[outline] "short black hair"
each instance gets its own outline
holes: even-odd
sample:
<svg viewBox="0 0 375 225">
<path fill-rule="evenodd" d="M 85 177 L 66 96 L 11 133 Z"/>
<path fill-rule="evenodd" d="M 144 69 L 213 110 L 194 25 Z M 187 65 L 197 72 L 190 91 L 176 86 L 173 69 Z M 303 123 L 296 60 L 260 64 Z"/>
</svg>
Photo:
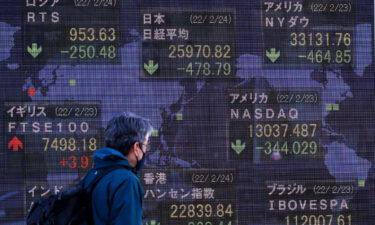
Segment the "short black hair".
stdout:
<svg viewBox="0 0 375 225">
<path fill-rule="evenodd" d="M 153 130 L 151 123 L 149 120 L 130 112 L 125 112 L 117 116 L 114 116 L 109 122 L 105 131 L 105 140 L 106 146 L 114 149 L 119 151 L 125 155 L 128 155 L 132 145 L 137 142 L 142 143 L 147 140 Z"/>
</svg>

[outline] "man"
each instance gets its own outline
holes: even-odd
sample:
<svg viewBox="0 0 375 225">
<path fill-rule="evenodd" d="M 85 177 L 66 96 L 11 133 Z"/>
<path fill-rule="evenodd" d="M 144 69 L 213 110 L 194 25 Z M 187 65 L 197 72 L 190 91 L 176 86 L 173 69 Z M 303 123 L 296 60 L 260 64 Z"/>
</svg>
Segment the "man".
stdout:
<svg viewBox="0 0 375 225">
<path fill-rule="evenodd" d="M 123 168 L 117 169 L 112 171 L 100 180 L 92 192 L 92 209 L 94 224 L 99 225 L 113 224 L 116 225 L 142 225 L 142 203 L 144 192 L 136 173 L 142 166 L 144 162 L 148 144 L 148 139 L 153 129 L 149 121 L 132 113 L 124 113 L 111 119 L 105 131 L 105 139 L 106 147 L 98 150 L 94 154 L 94 172 L 88 175 L 85 184 L 89 183 L 105 168 L 117 165 L 125 166 Z"/>
</svg>

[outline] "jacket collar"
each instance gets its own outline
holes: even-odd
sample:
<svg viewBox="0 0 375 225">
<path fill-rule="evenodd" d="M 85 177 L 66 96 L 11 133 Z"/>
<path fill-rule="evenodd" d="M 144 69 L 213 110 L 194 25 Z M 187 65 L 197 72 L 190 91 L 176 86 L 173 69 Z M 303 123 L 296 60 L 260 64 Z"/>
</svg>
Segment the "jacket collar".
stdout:
<svg viewBox="0 0 375 225">
<path fill-rule="evenodd" d="M 129 163 L 127 158 L 123 154 L 116 150 L 111 148 L 105 147 L 95 151 L 94 156 L 94 167 L 95 169 L 99 169 L 107 167 L 116 165 L 120 165 L 133 169 L 133 166 Z"/>
</svg>

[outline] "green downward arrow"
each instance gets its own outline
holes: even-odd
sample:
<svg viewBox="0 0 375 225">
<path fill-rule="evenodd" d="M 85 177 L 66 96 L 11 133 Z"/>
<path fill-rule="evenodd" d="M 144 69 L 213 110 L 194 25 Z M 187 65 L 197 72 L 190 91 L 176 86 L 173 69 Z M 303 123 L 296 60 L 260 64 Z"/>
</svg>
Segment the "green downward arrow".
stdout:
<svg viewBox="0 0 375 225">
<path fill-rule="evenodd" d="M 34 58 L 36 58 L 42 51 L 42 46 L 38 47 L 38 44 L 36 43 L 32 43 L 32 47 L 28 46 L 27 45 L 27 50 L 30 55 Z"/>
<path fill-rule="evenodd" d="M 160 66 L 156 63 L 155 65 L 153 60 L 149 60 L 147 65 L 145 62 L 144 65 L 144 69 L 150 74 L 148 75 L 153 75 L 157 70 L 159 67 Z"/>
<path fill-rule="evenodd" d="M 266 51 L 266 55 L 268 58 L 272 63 L 275 63 L 280 56 L 280 51 L 276 51 L 276 49 L 275 48 L 271 48 L 270 51 Z"/>
<path fill-rule="evenodd" d="M 238 139 L 234 142 L 236 143 L 231 142 L 231 147 L 237 154 L 241 154 L 242 151 L 246 148 L 246 144 L 244 143 L 242 143 L 242 141 Z"/>
<path fill-rule="evenodd" d="M 155 220 L 151 220 L 150 223 L 146 223 L 146 225 L 160 225 L 160 223 L 159 223 Z"/>
</svg>

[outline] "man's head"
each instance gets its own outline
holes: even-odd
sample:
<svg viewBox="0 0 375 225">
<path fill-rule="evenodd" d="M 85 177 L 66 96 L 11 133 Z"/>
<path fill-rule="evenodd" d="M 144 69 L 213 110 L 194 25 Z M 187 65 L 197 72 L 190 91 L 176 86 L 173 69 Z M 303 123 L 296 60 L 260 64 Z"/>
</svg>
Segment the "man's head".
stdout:
<svg viewBox="0 0 375 225">
<path fill-rule="evenodd" d="M 115 149 L 119 151 L 126 156 L 129 162 L 133 166 L 140 166 L 140 162 L 144 162 L 144 156 L 147 150 L 148 140 L 153 128 L 150 121 L 133 113 L 127 112 L 114 117 L 109 121 L 109 122 L 105 131 L 105 140 L 106 146 Z"/>
</svg>

